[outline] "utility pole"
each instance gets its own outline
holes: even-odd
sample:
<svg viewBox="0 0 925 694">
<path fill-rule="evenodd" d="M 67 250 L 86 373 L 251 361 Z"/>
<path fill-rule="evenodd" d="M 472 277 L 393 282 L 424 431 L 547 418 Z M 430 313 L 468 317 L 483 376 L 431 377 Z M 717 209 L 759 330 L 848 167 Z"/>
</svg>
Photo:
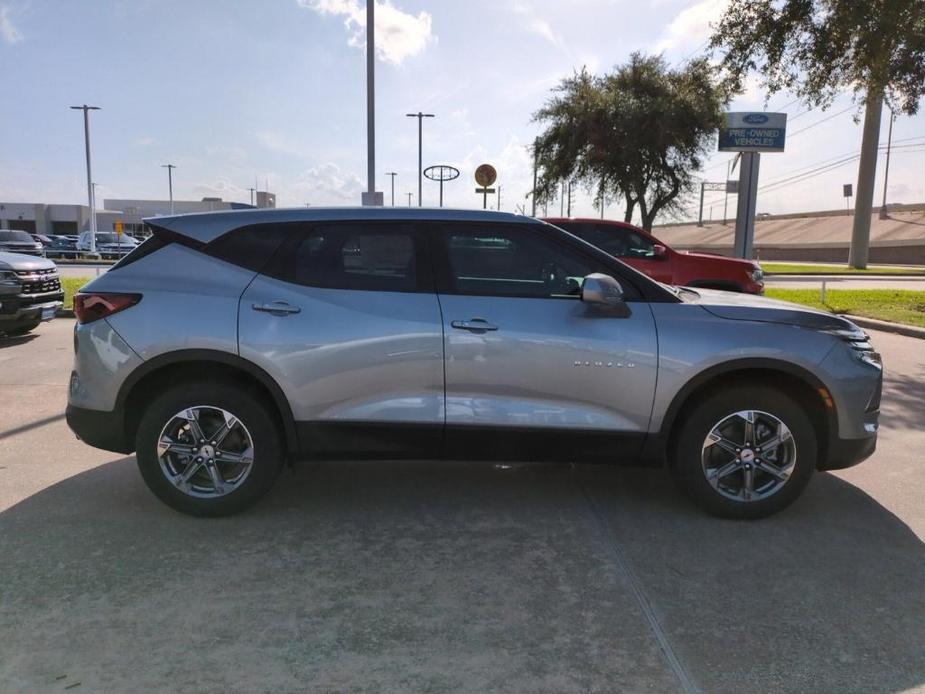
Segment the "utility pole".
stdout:
<svg viewBox="0 0 925 694">
<path fill-rule="evenodd" d="M 724 205 L 723 220 L 723 225 L 726 225 L 729 192 L 728 183 L 731 175 L 732 161 L 731 159 L 727 164 L 727 171 L 725 191 Z"/>
<path fill-rule="evenodd" d="M 537 175 L 537 150 L 538 138 L 536 138 L 534 142 L 533 153 L 533 187 L 531 196 L 532 198 L 532 211 L 531 216 L 535 218 L 536 216 L 536 197 Z"/>
<path fill-rule="evenodd" d="M 413 193 L 409 192 L 407 193 L 408 199 L 408 206 L 411 207 L 412 207 L 412 201 Z"/>
<path fill-rule="evenodd" d="M 172 189 L 172 170 L 177 167 L 172 164 L 166 164 L 161 166 L 168 169 L 169 198 L 170 204 L 170 213 L 174 215 L 174 205 Z"/>
<path fill-rule="evenodd" d="M 256 190 L 255 188 L 251 187 L 246 189 L 249 190 L 250 194 L 250 204 L 254 206 L 254 194 Z"/>
<path fill-rule="evenodd" d="M 890 117 L 888 133 L 888 140 L 885 167 L 883 190 L 883 198 L 881 208 L 879 214 L 879 219 L 883 220 L 888 219 L 887 204 L 887 188 L 890 159 L 892 131 L 892 127 L 895 115 L 891 107 L 890 113 Z"/>
<path fill-rule="evenodd" d="M 497 187 L 497 211 L 501 211 L 501 187 L 499 184 Z"/>
<path fill-rule="evenodd" d="M 702 181 L 700 185 L 700 194 L 699 211 L 697 227 L 703 227 L 703 210 L 704 200 L 705 186 L 705 182 Z"/>
<path fill-rule="evenodd" d="M 417 113 L 410 113 L 406 114 L 406 117 L 418 118 L 418 133 L 419 137 L 418 160 L 418 168 L 419 172 L 418 181 L 418 207 L 422 206 L 422 181 L 423 177 L 422 154 L 422 126 L 423 118 L 432 118 L 436 116 L 433 114 L 426 114 L 420 111 Z"/>
<path fill-rule="evenodd" d="M 571 188 L 571 180 L 569 180 L 567 187 L 567 217 L 571 218 L 572 193 Z"/>
<path fill-rule="evenodd" d="M 881 116 L 883 101 L 883 89 L 879 86 L 869 86 L 865 99 L 865 113 L 855 201 L 855 213 L 853 223 L 851 244 L 849 252 L 849 265 L 856 269 L 866 269 L 869 256 L 870 230 L 872 207 L 877 159 L 879 152 L 879 139 Z"/>
<path fill-rule="evenodd" d="M 386 175 L 391 177 L 391 206 L 394 207 L 395 205 L 395 177 L 397 176 L 397 172 L 386 172 L 385 176 Z"/>
<path fill-rule="evenodd" d="M 80 106 L 71 106 L 70 108 L 74 110 L 83 110 L 85 137 L 85 143 L 87 178 L 88 205 L 91 210 L 90 229 L 91 233 L 90 240 L 90 252 L 96 254 L 96 220 L 93 211 L 93 198 L 90 147 L 89 130 L 89 123 L 88 112 L 91 110 L 101 110 L 101 108 L 84 104 Z"/>
<path fill-rule="evenodd" d="M 564 217 L 564 204 L 565 188 L 564 184 L 560 189 L 560 217 Z"/>
</svg>

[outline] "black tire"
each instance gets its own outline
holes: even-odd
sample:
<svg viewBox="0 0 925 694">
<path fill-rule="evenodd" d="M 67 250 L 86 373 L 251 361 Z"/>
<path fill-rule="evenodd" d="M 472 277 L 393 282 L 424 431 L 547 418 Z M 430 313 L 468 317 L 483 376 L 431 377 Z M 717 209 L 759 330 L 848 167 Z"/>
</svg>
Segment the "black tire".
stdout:
<svg viewBox="0 0 925 694">
<path fill-rule="evenodd" d="M 4 331 L 3 332 L 6 336 L 11 337 L 16 337 L 25 335 L 37 328 L 40 324 L 40 322 L 36 322 L 25 326 L 21 326 L 17 328 Z"/>
<path fill-rule="evenodd" d="M 136 454 L 138 466 L 146 484 L 157 497 L 174 509 L 193 516 L 214 517 L 231 515 L 242 511 L 254 504 L 270 489 L 279 473 L 284 459 L 283 438 L 270 403 L 249 390 L 229 383 L 215 382 L 193 382 L 173 386 L 152 400 L 141 418 L 136 436 Z M 226 410 L 234 415 L 246 428 L 252 440 L 254 454 L 249 473 L 237 488 L 224 495 L 212 497 L 197 497 L 180 490 L 168 479 L 159 462 L 157 446 L 162 431 L 178 412 L 197 406 L 204 406 Z"/>
<path fill-rule="evenodd" d="M 816 467 L 819 453 L 816 433 L 811 419 L 804 409 L 792 397 L 777 389 L 763 385 L 724 388 L 709 394 L 687 408 L 671 453 L 670 468 L 673 477 L 684 493 L 709 513 L 723 518 L 752 519 L 765 517 L 780 511 L 790 505 L 805 489 Z M 718 423 L 740 411 L 759 411 L 773 416 L 785 424 L 790 431 L 795 449 L 795 463 L 787 480 L 775 491 L 765 498 L 746 501 L 729 498 L 711 484 L 704 469 L 704 445 L 708 435 Z M 744 487 L 744 478 L 735 478 L 735 471 L 730 485 Z M 773 478 L 762 472 L 759 479 L 771 484 Z M 729 453 L 730 461 L 738 460 L 735 453 Z M 727 451 L 717 451 L 725 455 Z"/>
</svg>

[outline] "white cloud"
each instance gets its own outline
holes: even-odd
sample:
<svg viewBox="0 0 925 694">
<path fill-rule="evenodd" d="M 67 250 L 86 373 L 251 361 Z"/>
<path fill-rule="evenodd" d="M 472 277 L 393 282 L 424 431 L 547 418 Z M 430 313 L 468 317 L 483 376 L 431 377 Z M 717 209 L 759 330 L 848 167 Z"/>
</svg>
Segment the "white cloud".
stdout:
<svg viewBox="0 0 925 694">
<path fill-rule="evenodd" d="M 690 5 L 677 14 L 665 29 L 656 45 L 656 51 L 660 52 L 674 49 L 693 50 L 707 41 L 711 34 L 713 24 L 719 20 L 727 6 L 729 0 L 702 0 Z"/>
<path fill-rule="evenodd" d="M 376 54 L 380 59 L 399 66 L 405 59 L 422 53 L 429 43 L 437 39 L 432 32 L 432 18 L 429 13 L 422 11 L 416 16 L 402 11 L 396 7 L 389 0 L 377 1 L 375 11 L 376 35 Z M 344 16 L 344 24 L 349 34 L 348 45 L 360 48 L 365 47 L 366 8 L 359 0 L 297 0 L 299 5 L 324 15 Z"/>
<path fill-rule="evenodd" d="M 528 31 L 541 37 L 554 46 L 561 49 L 564 45 L 561 37 L 554 31 L 549 21 L 539 16 L 536 12 L 535 8 L 523 2 L 517 2 L 510 8 L 515 14 L 519 16 L 518 21 L 523 22 L 523 27 Z"/>
<path fill-rule="evenodd" d="M 24 36 L 14 24 L 10 16 L 10 8 L 5 5 L 0 5 L 0 37 L 6 44 L 14 44 L 23 40 Z"/>
<path fill-rule="evenodd" d="M 361 193 L 365 188 L 365 182 L 354 173 L 343 171 L 336 164 L 328 162 L 314 167 L 301 174 L 291 191 L 286 191 L 286 198 L 297 200 L 299 204 L 309 203 L 313 206 L 338 205 L 359 205 Z"/>
</svg>

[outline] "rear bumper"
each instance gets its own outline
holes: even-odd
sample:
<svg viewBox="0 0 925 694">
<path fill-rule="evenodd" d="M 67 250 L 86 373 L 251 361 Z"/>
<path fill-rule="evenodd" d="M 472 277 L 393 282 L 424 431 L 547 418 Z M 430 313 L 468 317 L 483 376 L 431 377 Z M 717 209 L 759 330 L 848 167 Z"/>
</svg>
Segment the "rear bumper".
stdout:
<svg viewBox="0 0 925 694">
<path fill-rule="evenodd" d="M 818 465 L 818 470 L 836 470 L 848 468 L 858 464 L 870 457 L 876 451 L 877 433 L 867 438 L 857 439 L 834 439 L 830 444 L 827 459 Z"/>
<path fill-rule="evenodd" d="M 91 446 L 105 450 L 120 453 L 130 453 L 134 451 L 134 444 L 125 438 L 124 413 L 120 411 L 108 411 L 94 410 L 68 405 L 66 409 L 66 420 L 69 426 L 79 439 Z"/>
</svg>

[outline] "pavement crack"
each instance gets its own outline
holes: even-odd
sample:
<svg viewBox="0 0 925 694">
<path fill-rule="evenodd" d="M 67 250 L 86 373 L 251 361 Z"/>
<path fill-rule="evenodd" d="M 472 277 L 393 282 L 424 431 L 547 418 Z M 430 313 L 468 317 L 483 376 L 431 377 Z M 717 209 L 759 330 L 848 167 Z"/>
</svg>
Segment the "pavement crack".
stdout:
<svg viewBox="0 0 925 694">
<path fill-rule="evenodd" d="M 579 482 L 580 489 L 587 502 L 596 527 L 614 560 L 616 567 L 626 580 L 640 609 L 648 624 L 669 666 L 678 679 L 681 689 L 686 694 L 700 694 L 700 691 L 687 672 L 674 650 L 659 620 L 643 587 L 630 566 L 622 546 L 617 537 L 609 530 L 601 508 L 583 483 Z"/>
</svg>

